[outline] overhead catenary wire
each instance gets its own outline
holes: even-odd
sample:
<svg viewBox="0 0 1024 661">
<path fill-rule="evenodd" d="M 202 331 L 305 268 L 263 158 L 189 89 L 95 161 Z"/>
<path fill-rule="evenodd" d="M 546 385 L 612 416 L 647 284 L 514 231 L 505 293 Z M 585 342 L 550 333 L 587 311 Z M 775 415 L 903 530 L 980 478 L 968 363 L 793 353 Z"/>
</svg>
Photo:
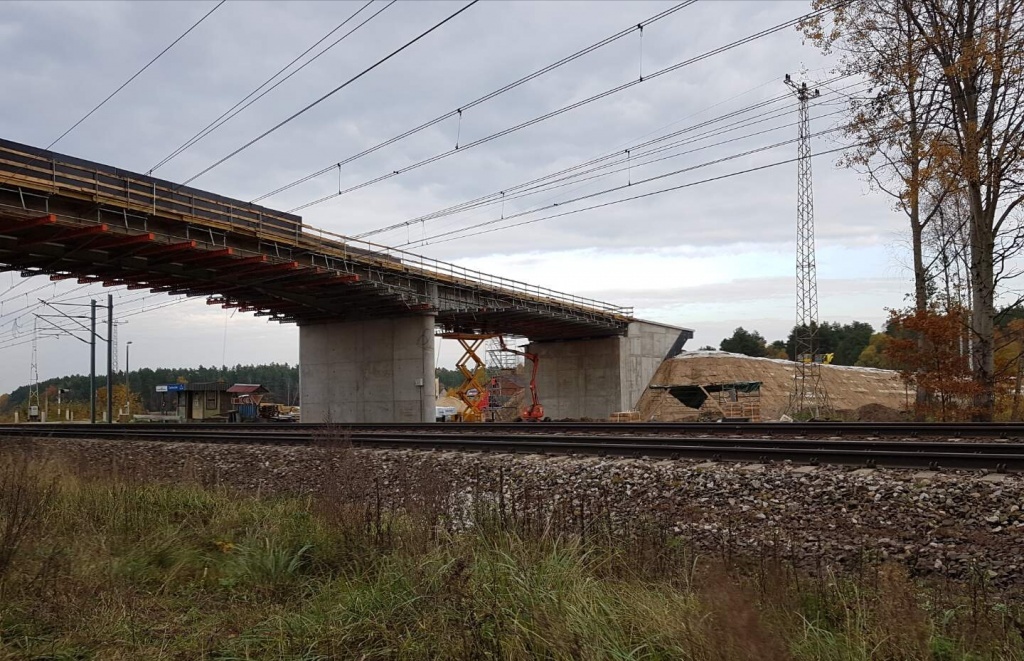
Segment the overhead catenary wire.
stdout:
<svg viewBox="0 0 1024 661">
<path fill-rule="evenodd" d="M 88 294 L 69 298 L 65 298 L 72 294 L 97 283 L 81 283 L 69 291 L 54 296 L 49 299 L 51 301 L 59 301 L 63 299 L 63 302 L 78 300 L 92 296 Z M 16 310 L 11 310 L 0 313 L 0 328 L 12 322 L 9 321 L 1 321 L 11 315 L 16 314 L 24 310 L 30 310 L 40 304 L 38 303 L 33 303 Z M 57 287 L 59 283 L 49 281 L 29 291 L 18 294 L 13 297 L 3 299 L 0 303 L 5 303 L 8 301 L 12 301 L 50 286 Z M 25 277 L 21 282 L 28 282 L 29 278 Z M 25 316 L 25 314 L 21 314 L 18 318 Z"/>
<path fill-rule="evenodd" d="M 589 176 L 575 175 L 556 180 L 539 189 L 528 189 L 513 197 L 507 198 L 511 200 L 524 198 L 543 192 L 580 184 L 585 182 L 636 169 L 647 165 L 740 141 L 796 126 L 799 122 L 791 122 L 751 133 L 664 156 L 660 156 L 643 161 L 639 161 L 634 157 L 630 157 L 626 160 L 604 165 L 582 173 Z M 641 156 L 650 156 L 660 153 L 678 145 L 673 144 L 652 151 Z M 626 188 L 642 184 L 648 180 L 640 180 L 634 181 L 630 179 L 627 183 Z M 839 110 L 819 117 L 826 117 L 840 114 L 844 111 Z M 592 174 L 599 170 L 604 170 L 615 166 L 621 166 L 598 174 Z M 493 205 L 499 202 L 490 201 L 481 206 Z M 622 167 L 623 162 L 627 164 Z"/>
<path fill-rule="evenodd" d="M 522 190 L 512 199 L 528 197 L 553 190 L 571 186 L 578 188 L 588 181 L 603 178 L 619 172 L 628 171 L 687 154 L 783 129 L 794 126 L 796 122 L 777 126 L 738 137 L 655 158 L 650 157 L 682 145 L 689 144 L 758 124 L 795 111 L 789 108 L 758 115 L 757 119 L 746 119 L 639 153 L 648 160 L 637 160 L 637 155 L 629 151 L 617 150 L 608 155 L 618 159 L 578 171 L 578 165 L 568 169 L 576 171 L 572 174 L 556 178 L 549 175 L 539 178 L 540 184 L 514 187 Z M 422 221 L 461 213 L 501 203 L 503 211 L 508 198 L 506 190 L 500 192 L 500 199 L 493 194 L 479 198 L 475 201 L 449 207 L 450 211 L 435 212 L 421 217 Z M 843 113 L 841 110 L 819 115 L 819 119 Z M 636 185 L 630 176 L 627 185 Z M 543 201 L 551 200 L 554 196 L 547 196 Z M 815 105 L 827 106 L 828 102 Z M 864 83 L 855 83 L 852 87 Z M 601 173 L 584 176 L 596 172 Z"/>
<path fill-rule="evenodd" d="M 412 245 L 425 245 L 474 236 L 478 234 L 474 232 L 460 236 L 456 236 L 477 228 L 499 223 L 506 223 L 506 226 L 497 229 L 517 227 L 525 223 L 507 224 L 509 220 L 564 206 L 595 197 L 628 189 L 634 186 L 719 164 L 728 161 L 766 151 L 797 142 L 799 138 L 793 138 L 773 144 L 759 147 L 740 153 L 705 162 L 624 185 L 610 188 L 527 210 L 511 215 L 492 219 L 475 224 L 438 233 L 430 237 L 425 237 L 420 241 L 411 241 L 395 247 L 401 248 Z M 843 127 L 834 127 L 814 134 L 812 137 L 824 136 L 842 131 Z M 622 201 L 644 198 L 645 194 L 631 198 L 626 198 Z M 608 205 L 597 205 L 583 210 L 600 208 Z M 439 241 L 433 240 L 449 236 L 454 238 Z M 569 214 L 558 214 L 550 217 L 556 217 Z"/>
<path fill-rule="evenodd" d="M 459 214 L 476 209 L 501 204 L 503 218 L 505 214 L 505 203 L 510 199 L 527 197 L 550 190 L 570 186 L 578 188 L 589 180 L 597 179 L 628 169 L 665 160 L 689 152 L 683 152 L 638 163 L 634 159 L 636 155 L 634 151 L 642 146 L 634 143 L 623 151 L 622 146 L 604 155 L 554 173 L 550 173 L 523 184 L 511 187 L 507 186 L 499 191 L 394 225 L 399 227 L 419 223 L 423 228 L 426 221 L 446 216 Z M 671 148 L 676 145 L 687 144 L 756 124 L 761 123 L 764 118 L 772 119 L 772 115 L 760 113 L 757 120 L 745 119 L 645 152 L 648 156 Z M 646 146 L 746 112 L 762 104 L 750 106 L 643 143 Z M 583 177 L 584 174 L 623 165 L 626 162 L 626 168 L 621 167 L 603 174 Z M 844 79 L 857 77 L 856 73 L 848 73 L 826 81 L 834 84 Z M 868 84 L 865 80 L 859 80 L 840 88 L 847 90 Z M 677 120 L 646 134 L 638 139 L 654 134 L 683 120 Z M 766 131 L 755 132 L 746 137 L 767 133 L 784 127 L 775 127 Z M 823 96 L 820 102 L 816 102 L 814 106 L 830 106 Z M 788 95 L 782 95 L 766 101 L 788 100 Z M 508 196 L 509 190 L 521 190 L 519 195 Z M 591 165 L 608 159 L 618 159 L 596 166 Z M 839 114 L 838 111 L 819 116 L 819 118 Z M 729 99 L 737 98 L 754 90 L 749 90 Z M 418 242 L 410 239 L 404 245 L 412 245 Z M 781 112 L 787 114 L 794 111 L 788 108 Z M 759 89 L 768 83 L 763 83 L 753 89 Z M 711 107 L 717 107 L 726 101 L 721 101 Z M 543 201 L 551 200 L 554 196 L 547 196 Z M 356 237 L 369 236 L 369 232 Z M 423 241 L 427 238 L 424 230 Z M 590 168 L 580 172 L 580 168 Z M 704 109 L 691 116 L 702 113 Z M 568 172 L 576 173 L 564 176 Z"/>
<path fill-rule="evenodd" d="M 795 157 L 699 180 L 603 203 L 550 215 L 539 218 L 531 219 L 508 225 L 484 230 L 468 235 L 424 241 L 424 245 L 439 243 L 505 230 L 556 218 L 562 217 L 650 197 L 666 193 L 709 183 L 789 164 L 795 163 L 799 157 Z M 812 154 L 811 158 L 840 152 L 859 145 L 851 144 Z M 491 221 L 477 225 L 483 227 L 496 221 Z"/>
<path fill-rule="evenodd" d="M 289 209 L 287 213 L 294 213 L 344 195 L 392 178 L 500 138 L 537 124 L 657 78 L 730 50 L 796 25 L 810 18 L 832 11 L 838 4 L 827 8 L 816 10 L 776 25 L 714 49 L 710 50 L 656 71 L 641 79 L 635 79 L 603 91 L 521 123 L 460 146 L 456 149 L 451 149 L 334 193 L 329 194 Z M 845 4 L 852 0 L 845 0 L 838 5 Z"/>
<path fill-rule="evenodd" d="M 721 117 L 712 119 L 655 140 L 629 146 L 625 149 L 619 149 L 576 165 L 512 186 L 505 186 L 501 190 L 450 207 L 386 226 L 356 234 L 353 238 L 365 238 L 456 213 L 475 207 L 484 202 L 491 202 L 499 196 L 503 200 L 507 200 L 511 194 L 553 178 L 563 176 L 620 156 L 628 150 L 632 152 L 650 144 L 736 116 L 766 107 L 779 99 L 770 99 L 733 112 Z"/>
<path fill-rule="evenodd" d="M 47 287 L 56 287 L 57 283 L 48 281 L 32 289 L 13 296 L 6 296 L 0 303 L 5 304 L 27 296 L 32 293 L 39 291 Z M 0 321 L 10 315 L 15 314 L 19 311 L 26 308 L 21 308 L 18 310 L 10 310 L 0 313 Z M 20 283 L 28 282 L 30 278 L 24 278 Z M 76 290 L 72 290 L 72 292 L 77 290 L 88 285 L 80 285 Z M 31 304 L 29 307 L 36 304 Z"/>
<path fill-rule="evenodd" d="M 754 119 L 747 118 L 697 134 L 676 142 L 649 149 L 660 142 L 696 131 L 767 107 L 780 101 L 788 100 L 788 95 L 780 95 L 670 133 L 656 138 L 615 150 L 584 162 L 513 186 L 505 186 L 500 190 L 436 211 L 355 235 L 353 238 L 363 238 L 407 227 L 489 205 L 501 203 L 542 192 L 555 183 L 569 180 L 591 172 L 620 165 L 627 156 L 633 167 L 641 165 L 636 159 L 662 152 L 677 146 L 691 143 L 772 120 L 779 116 L 795 112 L 790 107 L 760 114 Z M 746 137 L 752 137 L 764 133 L 758 132 Z"/>
<path fill-rule="evenodd" d="M 141 309 L 131 310 L 124 314 L 118 314 L 118 320 L 143 314 L 175 305 L 179 304 L 190 299 L 183 297 L 171 301 L 153 306 L 148 306 Z M 32 342 L 31 338 L 21 341 L 14 341 L 19 338 L 9 338 L 8 340 L 0 341 L 0 350 L 21 346 Z M 59 334 L 48 335 L 40 334 L 40 337 L 55 337 L 60 338 Z"/>
<path fill-rule="evenodd" d="M 697 2 L 699 0 L 685 0 L 642 21 L 637 25 L 633 25 L 560 59 L 552 63 L 471 101 L 462 104 L 457 108 L 353 155 L 255 198 L 251 202 L 255 203 L 290 189 L 350 163 L 453 117 L 460 117 L 459 131 L 461 135 L 461 117 L 464 112 L 495 98 L 522 85 L 613 43 L 645 26 L 653 24 Z M 456 146 L 459 142 L 457 137 Z"/>
<path fill-rule="evenodd" d="M 18 321 L 32 314 L 40 307 L 41 303 L 37 301 L 18 309 L 9 311 L 0 315 L 0 329 L 9 326 L 13 326 Z M 98 294 L 93 293 L 74 296 L 70 296 L 84 288 L 90 287 L 98 283 L 82 283 L 69 291 L 49 298 L 47 302 L 63 305 L 68 305 L 75 301 L 92 298 Z M 164 294 L 161 293 L 146 292 L 124 298 L 120 297 L 122 292 L 127 290 L 117 289 L 112 292 L 119 297 L 118 301 L 119 305 L 133 305 Z M 36 291 L 51 285 L 55 286 L 57 283 L 48 282 L 32 291 Z M 12 330 L 0 331 L 0 336 L 11 333 Z M 18 315 L 12 319 L 4 320 L 11 315 Z M 19 298 L 26 294 L 20 294 L 15 298 Z"/>
<path fill-rule="evenodd" d="M 631 171 L 656 163 L 720 146 L 744 140 L 795 126 L 796 121 L 694 148 L 645 160 L 636 160 L 632 157 L 595 167 L 589 170 L 549 182 L 534 189 L 527 189 L 508 199 L 520 199 L 570 186 L 578 186 L 584 183 L 623 172 Z M 503 203 L 505 198 L 496 201 L 491 200 L 463 209 L 458 213 Z M 678 145 L 668 145 L 642 155 L 643 156 L 653 156 Z M 633 181 L 631 176 L 625 186 L 619 188 L 630 188 L 644 183 L 648 180 Z M 515 217 L 520 214 L 506 216 L 503 212 L 502 219 Z M 408 241 L 405 245 L 411 245 L 419 243 L 418 241 Z M 838 114 L 843 111 L 835 111 L 826 116 Z M 697 140 L 691 140 L 683 142 L 692 142 Z"/>
<path fill-rule="evenodd" d="M 395 0 L 391 0 L 375 13 L 344 34 L 311 58 L 279 80 L 267 89 L 263 89 L 332 35 L 342 28 L 373 3 L 376 0 L 369 0 L 308 48 L 230 108 L 152 167 L 147 174 L 151 174 L 159 168 L 165 165 L 182 153 L 204 139 L 243 111 L 331 50 L 374 18 L 394 4 Z"/>
<path fill-rule="evenodd" d="M 764 145 L 742 152 L 722 157 L 665 173 L 660 174 L 628 184 L 621 185 L 543 206 L 530 209 L 514 214 L 486 221 L 470 226 L 456 229 L 429 237 L 421 243 L 425 245 L 430 243 L 432 239 L 461 233 L 480 227 L 501 222 L 506 222 L 512 219 L 541 212 L 547 210 L 634 187 L 640 185 L 729 161 L 795 143 L 798 139 L 793 138 L 768 145 Z M 841 131 L 841 126 L 817 132 L 813 137 L 818 137 Z M 410 245 L 416 242 L 401 245 Z"/>
<path fill-rule="evenodd" d="M 177 44 L 224 4 L 226 0 L 221 0 L 216 5 L 161 51 L 146 64 L 111 93 L 92 109 L 48 145 L 45 149 L 50 149 L 102 107 Z"/>
<path fill-rule="evenodd" d="M 404 44 L 378 60 L 344 82 L 275 125 L 181 183 L 178 187 L 186 186 L 196 179 L 209 172 L 278 130 L 383 64 L 443 26 L 479 2 L 481 0 L 470 0 L 470 2 Z"/>
<path fill-rule="evenodd" d="M 121 318 L 126 318 L 146 313 L 180 304 L 192 300 L 191 298 L 185 297 L 181 297 L 167 302 L 130 311 L 125 314 L 121 315 Z"/>
<path fill-rule="evenodd" d="M 13 342 L 5 344 L 0 343 L 0 350 L 11 348 L 28 344 L 32 343 L 33 339 L 30 337 L 27 339 L 25 339 L 18 342 Z M 59 334 L 55 334 L 51 335 L 40 334 L 40 337 L 59 337 Z"/>
<path fill-rule="evenodd" d="M 45 149 L 49 150 L 89 118 L 157 61 L 172 48 L 189 34 L 225 3 L 227 0 L 220 0 L 217 4 L 199 19 L 141 68 L 94 107 L 50 143 Z M 13 173 L 6 176 L 2 181 L 6 182 L 23 171 L 26 166 L 22 165 Z"/>
<path fill-rule="evenodd" d="M 0 328 L 7 326 L 16 326 L 19 320 L 31 315 L 41 306 L 49 304 L 66 305 L 77 305 L 71 301 L 90 299 L 98 294 L 92 293 L 85 294 L 68 298 L 72 294 L 84 288 L 90 287 L 98 283 L 84 283 L 67 292 L 52 297 L 45 301 L 41 300 L 13 311 L 0 315 L 0 319 L 17 314 L 15 318 L 0 322 Z M 129 316 L 135 313 L 166 306 L 167 304 L 160 304 L 156 306 L 148 305 L 146 302 L 154 298 L 167 296 L 162 292 L 146 292 L 120 299 L 120 294 L 127 290 L 119 289 L 112 292 L 119 297 L 119 316 Z M 0 342 L 7 341 L 18 336 L 15 327 L 9 330 L 0 331 Z M 170 302 L 182 302 L 190 299 L 183 296 Z M 49 282 L 39 288 L 58 284 Z M 6 340 L 2 339 L 5 335 L 14 335 Z"/>
<path fill-rule="evenodd" d="M 0 296 L 0 305 L 11 299 L 12 292 L 20 287 L 29 280 L 26 278 L 22 278 L 7 288 Z M 18 298 L 32 292 L 24 292 L 13 296 L 13 298 Z M 32 291 L 35 291 L 50 284 L 49 282 Z"/>
</svg>

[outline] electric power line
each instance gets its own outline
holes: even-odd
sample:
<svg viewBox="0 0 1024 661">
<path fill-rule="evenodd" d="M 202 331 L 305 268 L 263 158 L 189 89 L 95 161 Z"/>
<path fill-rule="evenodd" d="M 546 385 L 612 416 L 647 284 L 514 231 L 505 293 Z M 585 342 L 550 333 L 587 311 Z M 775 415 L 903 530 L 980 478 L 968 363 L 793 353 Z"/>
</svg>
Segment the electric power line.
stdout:
<svg viewBox="0 0 1024 661">
<path fill-rule="evenodd" d="M 392 0 L 374 14 L 340 37 L 286 76 L 261 93 L 259 92 L 311 51 L 347 24 L 375 1 L 369 0 L 325 35 L 230 108 L 151 168 L 147 174 L 151 174 L 156 170 L 166 164 L 228 122 L 247 108 L 332 49 L 349 36 L 392 5 L 397 0 Z"/>
<path fill-rule="evenodd" d="M 102 101 L 46 147 L 46 149 L 50 149 L 58 142 L 71 132 L 97 111 L 165 54 L 174 46 L 197 27 L 214 12 L 223 5 L 226 0 L 221 0 L 217 4 L 170 44 L 161 51 L 151 60 L 117 88 Z"/>
<path fill-rule="evenodd" d="M 664 75 L 796 25 L 808 19 L 831 11 L 837 6 L 850 2 L 852 0 L 845 0 L 829 8 L 814 11 L 771 27 L 725 45 L 700 54 L 656 71 L 646 76 L 630 81 L 542 115 L 468 143 L 435 155 L 412 164 L 339 191 L 289 209 L 289 214 L 302 210 L 419 168 L 534 125 Z"/>
<path fill-rule="evenodd" d="M 446 242 L 518 227 L 546 220 L 575 214 L 645 198 L 673 191 L 730 178 L 792 163 L 797 162 L 797 158 L 793 158 L 753 167 L 712 177 L 697 181 L 678 185 L 629 197 L 602 203 L 538 218 L 519 222 L 470 234 L 434 240 L 444 235 L 438 235 L 422 242 L 425 245 Z M 508 219 L 495 219 L 459 230 L 466 231 L 492 225 Z M 854 144 L 815 153 L 811 157 L 836 153 L 858 145 Z M 795 139 L 776 145 L 791 144 Z"/>
<path fill-rule="evenodd" d="M 333 89 L 243 145 L 180 184 L 179 188 L 186 185 L 217 167 L 276 131 L 378 67 L 438 29 L 474 5 L 481 0 L 470 0 L 470 2 L 461 8 L 432 26 L 417 36 Z"/>
<path fill-rule="evenodd" d="M 605 38 L 501 87 L 422 124 L 331 165 L 304 176 L 292 182 L 251 200 L 254 203 L 285 191 L 341 167 L 448 119 L 458 116 L 461 120 L 462 113 L 593 52 L 658 21 L 694 3 L 698 0 L 685 0 L 685 1 Z"/>
<path fill-rule="evenodd" d="M 691 143 L 775 119 L 781 114 L 789 114 L 793 111 L 788 108 L 760 115 L 755 119 L 744 119 L 645 152 L 641 151 L 665 140 L 680 136 L 756 110 L 761 110 L 775 103 L 789 99 L 788 94 L 772 98 L 651 140 L 631 146 L 625 150 L 619 149 L 576 165 L 468 201 L 410 219 L 358 234 L 353 237 L 359 239 L 419 224 L 439 218 L 464 212 L 476 208 L 500 204 L 569 184 L 552 184 L 569 180 L 601 169 L 614 167 L 627 162 L 627 169 L 647 164 L 642 162 L 630 163 L 632 160 L 662 152 L 677 146 Z M 745 136 L 752 137 L 766 132 L 762 131 Z M 777 130 L 785 126 L 768 130 Z"/>
</svg>

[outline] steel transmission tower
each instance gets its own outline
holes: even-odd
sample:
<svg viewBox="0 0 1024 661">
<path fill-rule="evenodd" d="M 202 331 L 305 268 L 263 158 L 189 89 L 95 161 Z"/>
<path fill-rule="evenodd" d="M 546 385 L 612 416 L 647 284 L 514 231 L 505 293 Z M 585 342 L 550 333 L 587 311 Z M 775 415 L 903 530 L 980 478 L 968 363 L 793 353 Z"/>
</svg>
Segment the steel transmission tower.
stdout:
<svg viewBox="0 0 1024 661">
<path fill-rule="evenodd" d="M 784 81 L 794 92 L 798 102 L 799 113 L 798 136 L 797 237 L 796 272 L 797 294 L 795 339 L 795 356 L 797 364 L 790 400 L 789 409 L 791 414 L 809 414 L 815 417 L 831 412 L 827 393 L 821 381 L 820 362 L 816 359 L 818 318 L 812 177 L 810 141 L 809 100 L 819 96 L 818 89 L 809 89 L 806 82 L 796 84 L 787 73 Z"/>
</svg>

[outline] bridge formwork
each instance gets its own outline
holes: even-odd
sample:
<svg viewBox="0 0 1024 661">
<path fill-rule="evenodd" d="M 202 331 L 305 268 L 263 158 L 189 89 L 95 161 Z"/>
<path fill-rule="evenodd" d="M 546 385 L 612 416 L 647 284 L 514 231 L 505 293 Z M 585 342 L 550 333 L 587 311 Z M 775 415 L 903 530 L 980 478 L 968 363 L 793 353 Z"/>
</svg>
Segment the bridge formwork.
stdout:
<svg viewBox="0 0 1024 661">
<path fill-rule="evenodd" d="M 0 270 L 35 276 L 206 298 L 206 303 L 299 325 L 302 419 L 313 422 L 420 422 L 433 420 L 434 330 L 527 337 L 547 359 L 540 371 L 540 394 L 550 402 L 551 417 L 598 417 L 634 405 L 637 383 L 652 375 L 669 344 L 693 333 L 683 328 L 663 332 L 632 317 L 632 309 L 485 274 L 392 248 L 358 241 L 304 224 L 300 217 L 132 172 L 0 139 Z"/>
</svg>

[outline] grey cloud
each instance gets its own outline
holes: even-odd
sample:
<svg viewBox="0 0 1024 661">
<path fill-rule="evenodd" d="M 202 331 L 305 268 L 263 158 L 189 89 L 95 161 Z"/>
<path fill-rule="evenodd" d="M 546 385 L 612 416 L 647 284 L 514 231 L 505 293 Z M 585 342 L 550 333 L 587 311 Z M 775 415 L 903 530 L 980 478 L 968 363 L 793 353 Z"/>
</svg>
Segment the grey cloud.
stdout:
<svg viewBox="0 0 1024 661">
<path fill-rule="evenodd" d="M 246 200 L 373 145 L 671 6 L 669 2 L 481 2 L 445 27 L 289 125 L 195 182 L 200 187 Z M 304 212 L 306 222 L 350 235 L 493 192 L 630 144 L 660 127 L 680 128 L 784 92 L 780 77 L 806 63 L 824 77 L 828 64 L 789 30 L 634 87 L 619 95 Z M 228 3 L 55 149 L 141 172 L 150 167 L 357 8 L 356 3 Z M 0 69 L 0 81 L 12 101 L 0 104 L 0 136 L 43 147 L 211 7 L 212 2 L 62 3 L 8 3 L 0 20 L 0 58 L 15 65 Z M 410 249 L 447 260 L 541 249 L 652 250 L 678 244 L 733 249 L 738 244 L 757 244 L 772 249 L 793 244 L 796 166 L 791 165 L 515 229 Z M 187 178 L 335 86 L 458 7 L 462 2 L 401 2 L 156 174 L 174 180 Z M 640 40 L 633 36 L 464 114 L 462 144 L 638 76 Z M 647 73 L 807 11 L 807 2 L 698 2 L 644 31 L 643 66 Z M 863 185 L 852 172 L 835 170 L 831 156 L 815 161 L 819 246 L 886 244 L 901 224 L 884 197 L 863 195 Z M 453 147 L 458 123 L 449 121 L 344 168 L 341 184 L 352 185 Z M 792 146 L 627 190 L 621 197 L 795 156 Z M 789 130 L 701 152 L 630 173 L 635 177 L 664 172 L 791 136 Z M 391 243 L 501 216 L 496 206 L 471 216 L 445 219 L 378 238 Z M 268 200 L 270 207 L 289 208 L 338 189 L 337 173 Z M 607 292 L 611 300 L 650 309 L 672 304 L 672 293 Z M 206 343 L 221 344 L 223 315 L 196 307 L 196 332 Z M 263 340 L 287 344 L 292 336 L 255 320 L 249 346 L 255 351 Z M 578 190 L 585 193 L 626 179 L 621 172 Z M 721 296 L 743 296 L 739 286 L 718 290 Z M 6 354 L 23 361 L 28 355 L 11 348 Z M 566 187 L 552 201 L 578 191 Z M 507 214 L 527 207 L 510 202 Z M 819 139 L 816 151 L 835 145 Z M 49 35 L 40 49 L 39 34 Z"/>
</svg>

